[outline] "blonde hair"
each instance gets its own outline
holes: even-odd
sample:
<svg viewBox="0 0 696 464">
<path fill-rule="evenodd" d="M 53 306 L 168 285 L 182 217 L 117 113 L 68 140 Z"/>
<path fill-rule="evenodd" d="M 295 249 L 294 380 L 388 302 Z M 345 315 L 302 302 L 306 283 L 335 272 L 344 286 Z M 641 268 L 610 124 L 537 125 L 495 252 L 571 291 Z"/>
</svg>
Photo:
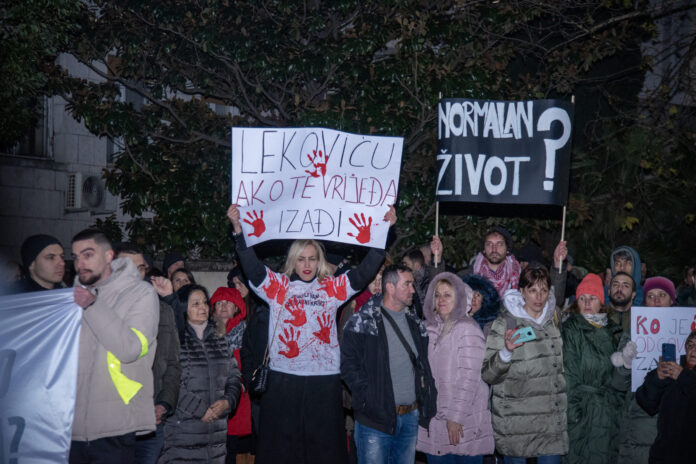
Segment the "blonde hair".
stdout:
<svg viewBox="0 0 696 464">
<path fill-rule="evenodd" d="M 454 294 L 455 300 L 455 305 L 457 304 L 456 299 L 456 292 L 454 288 L 454 285 L 447 279 L 443 278 L 443 279 L 438 280 L 433 290 L 432 296 L 433 300 L 433 307 L 436 308 L 436 292 L 438 288 L 442 285 L 445 285 L 451 288 Z M 436 312 L 436 309 L 434 309 L 434 312 Z"/>
<path fill-rule="evenodd" d="M 323 246 L 317 241 L 310 239 L 300 239 L 293 242 L 289 250 L 282 272 L 289 277 L 291 276 L 294 271 L 296 262 L 303 250 L 308 246 L 313 246 L 317 252 L 318 258 L 318 264 L 316 276 L 318 281 L 331 274 L 331 271 L 326 260 Z"/>
</svg>

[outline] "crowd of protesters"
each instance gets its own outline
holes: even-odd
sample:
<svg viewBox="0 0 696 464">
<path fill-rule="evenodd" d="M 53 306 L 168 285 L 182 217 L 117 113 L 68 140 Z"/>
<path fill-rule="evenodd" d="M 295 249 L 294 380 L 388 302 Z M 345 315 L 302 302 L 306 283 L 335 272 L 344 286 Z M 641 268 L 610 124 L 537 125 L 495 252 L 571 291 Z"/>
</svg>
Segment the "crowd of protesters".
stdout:
<svg viewBox="0 0 696 464">
<path fill-rule="evenodd" d="M 632 307 L 696 306 L 695 268 L 689 268 L 679 289 L 665 276 L 647 277 L 637 249 L 619 245 L 607 258 L 607 270 L 594 274 L 573 263 L 564 242 L 557 243 L 548 265 L 540 247 L 529 243 L 514 253 L 511 235 L 502 227 L 492 227 L 482 236 L 481 249 L 465 270 L 454 270 L 439 237 L 396 258 L 371 247 L 361 262 L 351 269 L 343 258 L 326 254 L 322 244 L 313 240 L 294 240 L 280 270 L 263 263 L 245 242 L 238 208 L 232 204 L 227 213 L 235 242 L 237 261 L 228 276 L 228 284 L 212 292 L 197 283 L 182 254 L 168 253 L 160 271 L 140 248 L 128 243 L 112 245 L 104 233 L 90 228 L 76 235 L 67 251 L 56 238 L 44 234 L 27 237 L 21 248 L 22 266 L 10 266 L 4 293 L 21 293 L 64 288 L 65 254 L 71 254 L 75 269 L 74 296 L 83 313 L 70 462 L 168 463 L 173 462 L 235 463 L 238 454 L 254 454 L 256 463 L 414 463 L 418 452 L 429 463 L 523 463 L 534 457 L 537 463 L 656 463 L 695 462 L 689 438 L 696 425 L 696 330 L 689 335 L 681 361 L 660 361 L 636 392 L 630 392 L 631 368 L 638 351 L 629 334 Z M 391 206 L 383 221 L 393 226 L 398 217 Z"/>
</svg>

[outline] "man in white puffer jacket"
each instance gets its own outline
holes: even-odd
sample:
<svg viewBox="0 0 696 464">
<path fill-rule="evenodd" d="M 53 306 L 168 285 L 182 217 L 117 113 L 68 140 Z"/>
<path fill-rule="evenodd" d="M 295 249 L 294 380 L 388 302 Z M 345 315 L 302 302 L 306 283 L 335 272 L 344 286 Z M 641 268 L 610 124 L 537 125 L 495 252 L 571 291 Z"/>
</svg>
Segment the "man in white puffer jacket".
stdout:
<svg viewBox="0 0 696 464">
<path fill-rule="evenodd" d="M 84 309 L 80 339 L 77 390 L 70 456 L 70 463 L 89 463 L 134 462 L 135 433 L 155 430 L 152 365 L 154 359 L 159 318 L 159 302 L 154 289 L 142 280 L 134 263 L 128 258 L 113 259 L 114 254 L 110 241 L 100 230 L 88 229 L 77 234 L 72 241 L 72 252 L 77 274 L 74 289 L 75 302 Z"/>
</svg>

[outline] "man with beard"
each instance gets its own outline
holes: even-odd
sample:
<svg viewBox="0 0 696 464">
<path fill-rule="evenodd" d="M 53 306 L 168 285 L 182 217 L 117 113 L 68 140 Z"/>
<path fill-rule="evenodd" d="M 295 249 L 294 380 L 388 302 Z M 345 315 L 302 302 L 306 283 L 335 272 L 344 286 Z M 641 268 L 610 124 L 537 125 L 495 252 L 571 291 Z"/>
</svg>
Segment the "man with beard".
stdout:
<svg viewBox="0 0 696 464">
<path fill-rule="evenodd" d="M 10 293 L 20 293 L 58 289 L 63 287 L 62 281 L 65 271 L 64 250 L 59 240 L 53 236 L 41 234 L 28 237 L 23 243 L 21 249 L 22 262 L 27 274 L 11 289 Z"/>
<path fill-rule="evenodd" d="M 108 239 L 100 230 L 88 229 L 77 234 L 72 241 L 72 253 L 77 274 L 74 287 L 74 300 L 84 310 L 79 349 L 77 388 L 69 463 L 110 463 L 135 462 L 135 432 L 155 431 L 155 411 L 153 399 L 153 380 L 152 367 L 155 355 L 159 313 L 158 299 L 153 287 L 143 281 L 134 262 L 127 258 L 114 259 L 114 252 Z"/>
<path fill-rule="evenodd" d="M 518 285 L 521 268 L 520 264 L 510 252 L 512 245 L 511 237 L 508 231 L 503 228 L 498 226 L 494 226 L 488 230 L 484 236 L 482 247 L 483 251 L 477 255 L 473 266 L 473 273 L 487 278 L 493 285 L 502 298 L 505 292 L 509 289 L 517 289 Z"/>
<path fill-rule="evenodd" d="M 631 309 L 636 293 L 636 284 L 631 275 L 625 272 L 617 272 L 615 276 L 611 279 L 609 287 L 609 295 L 610 307 L 609 318 L 618 325 L 622 326 L 625 333 L 630 333 L 630 321 Z"/>
</svg>

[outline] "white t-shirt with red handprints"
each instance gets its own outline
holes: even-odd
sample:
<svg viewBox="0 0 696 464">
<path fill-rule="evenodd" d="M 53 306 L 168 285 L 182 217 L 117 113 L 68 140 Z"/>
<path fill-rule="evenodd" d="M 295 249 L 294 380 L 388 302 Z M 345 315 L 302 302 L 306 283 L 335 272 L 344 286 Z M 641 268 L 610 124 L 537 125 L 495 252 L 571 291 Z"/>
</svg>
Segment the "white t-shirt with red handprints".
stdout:
<svg viewBox="0 0 696 464">
<path fill-rule="evenodd" d="M 266 267 L 266 277 L 257 288 L 250 283 L 255 293 L 268 303 L 270 309 L 269 328 L 269 365 L 272 370 L 295 375 L 331 375 L 340 373 L 340 351 L 337 337 L 336 318 L 337 309 L 356 293 L 345 274 L 338 277 L 328 276 L 320 281 L 316 279 L 310 282 L 299 280 L 291 281 L 285 274 L 275 273 Z"/>
</svg>

